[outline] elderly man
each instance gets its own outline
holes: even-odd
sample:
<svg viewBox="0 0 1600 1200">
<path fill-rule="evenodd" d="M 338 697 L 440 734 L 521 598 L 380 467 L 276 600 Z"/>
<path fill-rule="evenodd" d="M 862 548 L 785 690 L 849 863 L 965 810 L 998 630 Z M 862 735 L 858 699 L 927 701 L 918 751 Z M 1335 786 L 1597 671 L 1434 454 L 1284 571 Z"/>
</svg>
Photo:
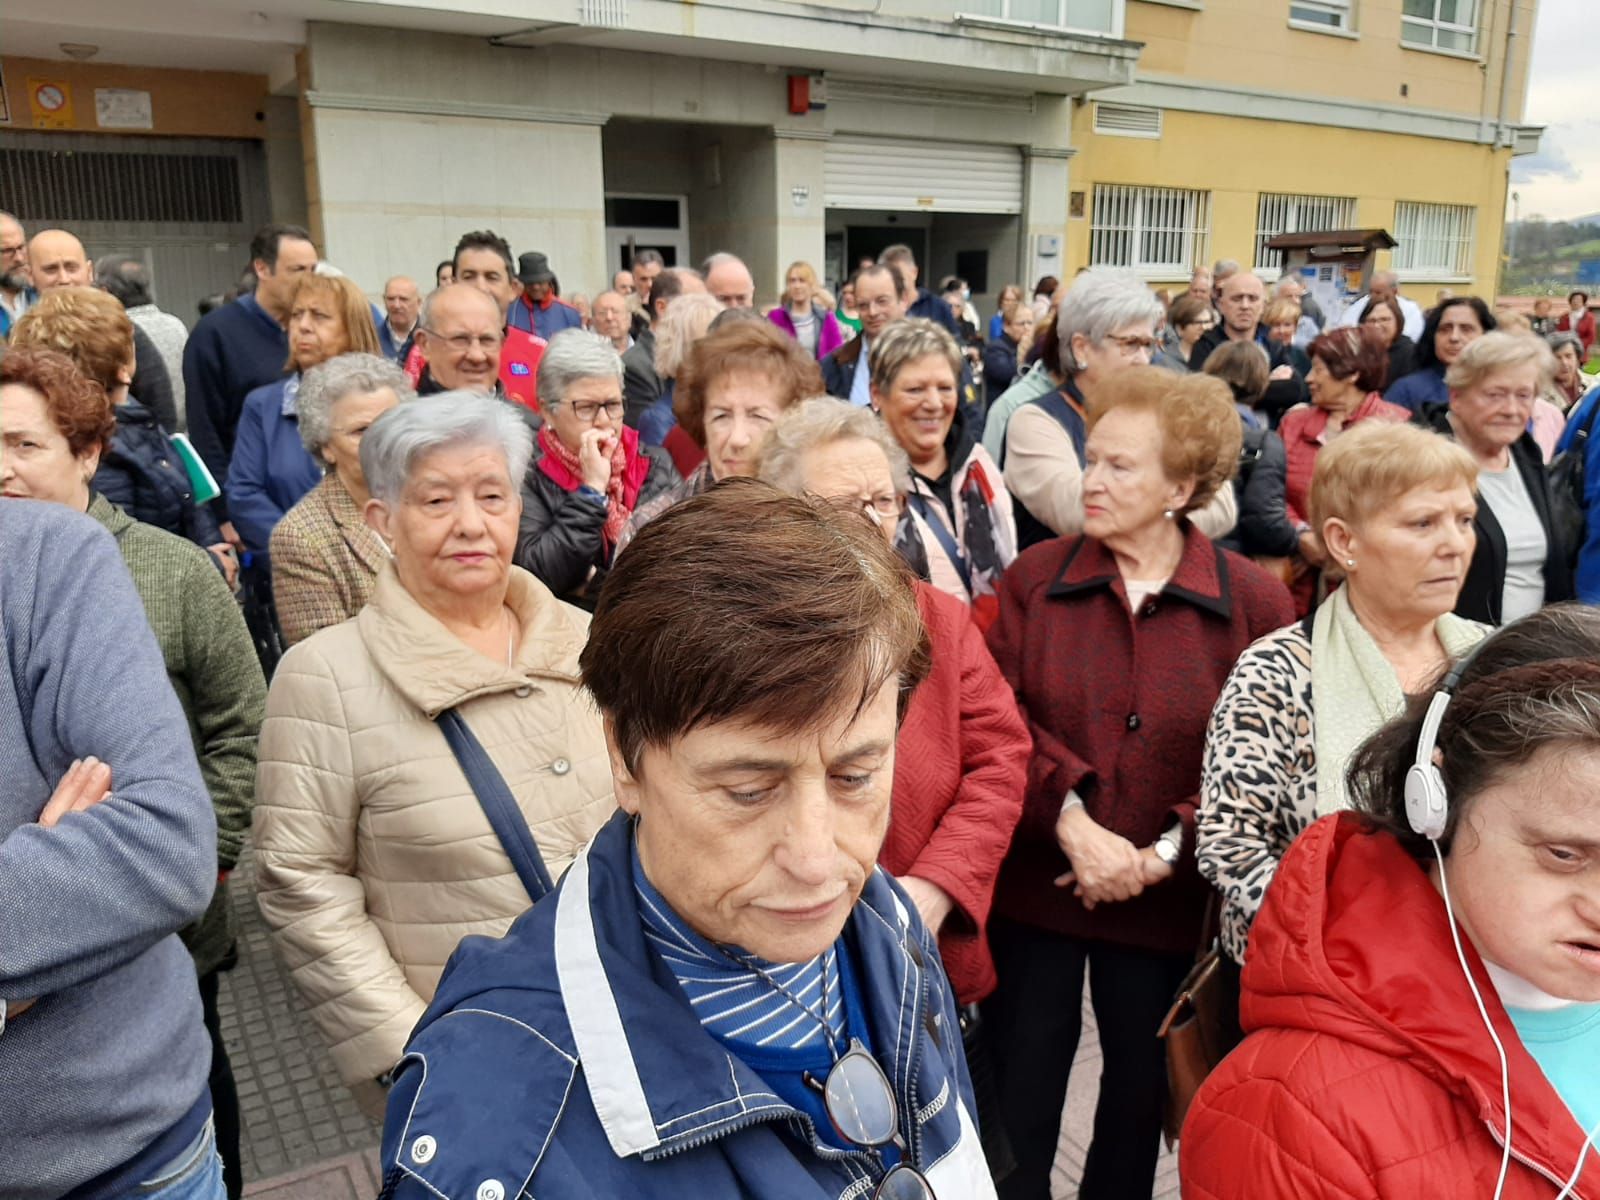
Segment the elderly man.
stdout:
<svg viewBox="0 0 1600 1200">
<path fill-rule="evenodd" d="M 872 344 L 888 325 L 907 316 L 904 280 L 897 267 L 889 264 L 876 264 L 861 268 L 855 277 L 856 307 L 863 326 L 857 335 L 823 359 L 820 363 L 826 392 L 860 407 L 870 405 L 870 376 L 868 360 Z"/>
<path fill-rule="evenodd" d="M 547 341 L 563 329 L 583 327 L 583 319 L 579 310 L 556 295 L 556 277 L 545 254 L 531 250 L 519 256 L 517 278 L 522 292 L 511 304 L 508 315 L 508 327 L 523 330 Z"/>
<path fill-rule="evenodd" d="M 1421 306 L 1398 292 L 1399 280 L 1397 275 L 1391 271 L 1375 271 L 1370 278 L 1368 294 L 1359 298 L 1346 308 L 1338 323 L 1341 327 L 1358 325 L 1362 315 L 1370 303 L 1393 297 L 1398 303 L 1404 319 L 1402 332 L 1415 343 L 1419 343 L 1423 335 L 1425 316 Z"/>
<path fill-rule="evenodd" d="M 299 226 L 275 224 L 259 228 L 251 242 L 251 270 L 256 280 L 255 290 L 207 314 L 194 329 L 185 347 L 183 368 L 189 438 L 215 478 L 225 481 L 245 397 L 256 388 L 280 379 L 286 372 L 288 341 L 285 327 L 291 297 L 300 275 L 314 270 L 319 256 L 308 232 Z M 223 524 L 224 535 L 232 534 L 231 525 Z"/>
<path fill-rule="evenodd" d="M 385 282 L 383 294 L 385 318 L 378 326 L 379 340 L 384 356 L 397 363 L 403 363 L 410 350 L 411 342 L 417 327 L 421 302 L 418 286 L 414 280 L 406 276 L 395 276 Z"/>
<path fill-rule="evenodd" d="M 498 941 L 469 937 L 457 951 L 394 1076 L 380 1160 L 391 1200 L 447 1196 L 733 1200 L 744 1197 L 992 1200 L 996 1193 L 978 1141 L 955 1004 L 928 931 L 909 896 L 875 864 L 888 824 L 899 708 L 929 668 L 910 572 L 863 516 L 736 478 L 672 508 L 644 527 L 611 568 L 581 657 L 582 681 L 603 717 L 619 812 L 580 853 L 553 893 Z"/>
<path fill-rule="evenodd" d="M 1213 280 L 1211 270 L 1204 266 L 1197 266 L 1193 270 L 1186 294 L 1210 304 L 1212 299 Z"/>
<path fill-rule="evenodd" d="M 625 354 L 636 340 L 630 335 L 631 315 L 625 296 L 620 292 L 614 290 L 601 293 L 592 304 L 592 317 L 593 331 L 608 340 L 619 355 Z"/>
<path fill-rule="evenodd" d="M 63 230 L 51 229 L 37 233 L 28 245 L 28 262 L 34 285 L 40 293 L 61 287 L 94 285 L 94 274 L 83 245 L 77 237 Z M 152 412 L 164 430 L 170 433 L 177 429 L 177 406 L 173 387 L 160 351 L 147 333 L 134 324 L 136 365 L 128 393 Z"/>
<path fill-rule="evenodd" d="M 1261 280 L 1251 272 L 1239 271 L 1224 276 L 1217 305 L 1221 321 L 1196 341 L 1188 362 L 1189 371 L 1200 372 L 1213 351 L 1227 342 L 1254 342 L 1266 353 L 1271 369 L 1268 389 L 1259 406 L 1276 420 L 1277 416 L 1306 398 L 1305 381 L 1292 364 L 1290 353 L 1293 346 L 1271 340 L 1260 319 L 1265 303 L 1265 291 Z M 1225 260 L 1217 266 L 1222 269 L 1228 265 Z"/>
<path fill-rule="evenodd" d="M 1214 264 L 1211 270 L 1212 288 L 1212 296 L 1213 302 L 1220 302 L 1222 289 L 1227 280 L 1241 273 L 1243 269 L 1239 261 L 1231 259 L 1219 259 Z"/>
<path fill-rule="evenodd" d="M 931 319 L 943 326 L 960 342 L 962 337 L 960 325 L 947 302 L 918 284 L 919 269 L 911 248 L 902 244 L 895 244 L 882 251 L 877 264 L 894 267 L 899 274 L 903 291 L 902 302 L 905 316 Z"/>
<path fill-rule="evenodd" d="M 416 389 L 420 396 L 452 391 L 471 391 L 509 401 L 531 428 L 537 430 L 543 421 L 535 409 L 508 394 L 504 384 L 505 330 L 501 322 L 503 314 L 492 296 L 472 283 L 456 283 L 434 290 L 423 303 L 409 368 L 417 368 Z"/>
<path fill-rule="evenodd" d="M 27 241 L 23 227 L 13 215 L 7 212 L 0 212 L 0 340 L 8 337 L 11 327 L 37 296 L 29 275 L 27 259 Z"/>
<path fill-rule="evenodd" d="M 136 329 L 143 331 L 157 348 L 174 394 L 177 425 L 181 429 L 185 423 L 186 398 L 182 374 L 183 353 L 188 339 L 188 329 L 180 318 L 162 310 L 155 304 L 149 272 L 141 258 L 125 254 L 102 256 L 95 264 L 95 285 L 115 297 L 123 306 Z"/>
<path fill-rule="evenodd" d="M 635 294 L 637 288 L 631 271 L 624 269 L 618 271 L 614 274 L 611 290 L 626 298 Z"/>
<path fill-rule="evenodd" d="M 653 276 L 649 302 L 650 327 L 635 334 L 635 344 L 624 353 L 624 423 L 635 428 L 640 417 L 662 394 L 664 386 L 654 366 L 655 330 L 671 300 L 682 294 L 707 292 L 706 284 L 698 273 L 688 268 L 672 268 Z"/>
<path fill-rule="evenodd" d="M 719 252 L 709 257 L 702 266 L 706 289 L 726 309 L 741 309 L 753 307 L 755 286 L 752 275 L 744 262 L 732 253 Z"/>
<path fill-rule="evenodd" d="M 547 340 L 534 333 L 510 323 L 510 313 L 518 301 L 519 285 L 513 274 L 511 250 L 507 242 L 490 230 L 468 232 L 458 242 L 453 260 L 455 282 L 475 287 L 493 299 L 502 316 L 503 335 L 498 372 L 499 381 L 507 395 L 537 413 L 537 367 Z"/>
</svg>

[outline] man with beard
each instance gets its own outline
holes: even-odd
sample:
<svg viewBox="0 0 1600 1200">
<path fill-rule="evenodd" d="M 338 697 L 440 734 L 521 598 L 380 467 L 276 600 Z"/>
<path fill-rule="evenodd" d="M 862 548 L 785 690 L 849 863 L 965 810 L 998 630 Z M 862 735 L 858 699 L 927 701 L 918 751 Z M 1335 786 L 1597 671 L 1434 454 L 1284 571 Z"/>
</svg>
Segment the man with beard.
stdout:
<svg viewBox="0 0 1600 1200">
<path fill-rule="evenodd" d="M 26 235 L 20 222 L 10 213 L 0 212 L 0 341 L 8 337 L 12 326 L 38 295 L 32 287 L 27 265 L 27 248 Z"/>
</svg>

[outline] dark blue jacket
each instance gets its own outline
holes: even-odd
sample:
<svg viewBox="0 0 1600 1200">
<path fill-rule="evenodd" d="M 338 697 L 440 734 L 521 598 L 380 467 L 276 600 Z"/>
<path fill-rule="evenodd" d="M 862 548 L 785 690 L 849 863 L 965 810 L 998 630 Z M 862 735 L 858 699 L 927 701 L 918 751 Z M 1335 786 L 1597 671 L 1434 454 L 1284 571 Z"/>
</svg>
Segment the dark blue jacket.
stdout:
<svg viewBox="0 0 1600 1200">
<path fill-rule="evenodd" d="M 536 335 L 547 341 L 565 329 L 582 327 L 582 317 L 576 308 L 557 297 L 552 297 L 547 305 L 542 306 L 531 302 L 525 295 L 518 297 L 511 307 L 506 324 Z"/>
<path fill-rule="evenodd" d="M 1570 413 L 1567 426 L 1558 443 L 1557 450 L 1563 452 L 1571 448 L 1582 430 L 1587 430 L 1585 453 L 1585 492 L 1587 527 L 1584 541 L 1578 552 L 1576 568 L 1576 598 L 1587 603 L 1600 603 L 1600 424 L 1600 388 L 1595 388 L 1582 398 Z"/>
<path fill-rule="evenodd" d="M 638 419 L 637 427 L 641 442 L 648 446 L 658 447 L 663 445 L 665 438 L 677 424 L 674 408 L 675 380 L 667 379 L 664 383 L 664 388 L 660 396 L 645 409 Z"/>
<path fill-rule="evenodd" d="M 255 389 L 286 376 L 288 348 L 286 331 L 249 294 L 204 316 L 186 342 L 183 361 L 188 434 L 197 452 L 219 483 L 228 475 L 237 427 L 246 396 Z M 224 483 L 224 496 L 217 502 L 219 518 L 226 512 L 227 488 Z"/>
<path fill-rule="evenodd" d="M 912 318 L 924 318 L 933 320 L 942 326 L 956 338 L 959 344 L 964 344 L 962 331 L 948 303 L 941 297 L 933 295 L 930 290 L 919 286 L 916 299 L 907 309 L 906 316 Z"/>
<path fill-rule="evenodd" d="M 619 812 L 571 867 L 556 890 L 497 940 L 469 936 L 457 949 L 395 1075 L 381 1150 L 387 1197 L 397 1200 L 480 1200 L 487 1195 L 555 1200 L 838 1200 L 869 1195 L 878 1173 L 865 1153 L 815 1148 L 811 1123 L 702 1028 L 676 981 L 644 938 L 631 871 L 631 819 Z M 948 1200 L 992 1200 L 995 1194 L 979 1144 L 956 1009 L 933 942 L 901 890 L 880 869 L 870 879 L 842 934 L 859 966 L 872 1050 L 896 1089 L 907 1160 L 927 1174 L 937 1195 Z"/>
<path fill-rule="evenodd" d="M 207 505 L 196 505 L 191 484 L 178 453 L 150 410 L 131 398 L 115 408 L 116 428 L 109 450 L 102 456 L 92 487 L 137 520 L 150 524 L 206 547 L 222 542 L 219 524 Z"/>
<path fill-rule="evenodd" d="M 238 425 L 232 462 L 226 486 L 230 501 L 230 516 L 247 549 L 265 554 L 272 530 L 285 513 L 322 479 L 323 471 L 302 444 L 291 391 L 298 392 L 299 375 L 253 390 L 246 399 Z"/>
<path fill-rule="evenodd" d="M 1390 403 L 1403 407 L 1420 416 L 1436 406 L 1449 406 L 1450 394 L 1444 380 L 1445 369 L 1441 363 L 1415 369 L 1397 381 L 1384 392 L 1384 399 Z"/>
</svg>

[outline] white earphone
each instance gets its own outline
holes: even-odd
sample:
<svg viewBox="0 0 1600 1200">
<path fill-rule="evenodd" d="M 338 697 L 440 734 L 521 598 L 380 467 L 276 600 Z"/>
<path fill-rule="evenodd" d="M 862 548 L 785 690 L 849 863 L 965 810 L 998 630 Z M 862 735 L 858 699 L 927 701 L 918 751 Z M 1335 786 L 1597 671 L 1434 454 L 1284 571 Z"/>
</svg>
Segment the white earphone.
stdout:
<svg viewBox="0 0 1600 1200">
<path fill-rule="evenodd" d="M 1447 672 L 1430 701 L 1419 734 L 1416 757 L 1404 780 L 1404 799 L 1408 823 L 1414 832 L 1430 841 L 1438 862 L 1440 888 L 1458 961 L 1481 1018 L 1498 1054 L 1506 1122 L 1502 1161 L 1493 1200 L 1502 1200 L 1512 1153 L 1512 1110 L 1509 1086 L 1509 1069 L 1505 1048 L 1487 1012 L 1487 1008 L 1467 962 L 1451 900 L 1443 855 L 1438 843 L 1448 825 L 1448 793 L 1441 770 L 1433 761 L 1443 717 L 1461 680 L 1485 643 L 1479 643 Z M 1575 1190 L 1589 1149 L 1600 1130 L 1599 1124 L 1588 1130 L 1574 1171 L 1555 1200 L 1566 1200 Z"/>
</svg>

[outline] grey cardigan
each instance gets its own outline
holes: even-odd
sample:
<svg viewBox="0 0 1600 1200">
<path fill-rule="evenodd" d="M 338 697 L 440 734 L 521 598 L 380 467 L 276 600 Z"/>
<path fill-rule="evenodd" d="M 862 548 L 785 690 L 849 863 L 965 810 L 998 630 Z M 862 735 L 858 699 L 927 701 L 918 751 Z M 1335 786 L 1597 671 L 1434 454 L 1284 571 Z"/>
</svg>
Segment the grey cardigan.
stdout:
<svg viewBox="0 0 1600 1200">
<path fill-rule="evenodd" d="M 189 731 L 127 570 L 110 535 L 91 520 L 53 503 L 0 499 L 0 999 L 37 1001 L 0 1032 L 0 1146 L 0 1195 L 9 1200 L 51 1200 L 132 1159 L 189 1113 L 206 1089 L 210 1055 L 192 963 L 175 932 L 204 913 L 216 882 L 216 820 L 198 771 Z M 112 766 L 113 795 L 47 830 L 36 819 L 72 761 L 92 754 Z"/>
</svg>

